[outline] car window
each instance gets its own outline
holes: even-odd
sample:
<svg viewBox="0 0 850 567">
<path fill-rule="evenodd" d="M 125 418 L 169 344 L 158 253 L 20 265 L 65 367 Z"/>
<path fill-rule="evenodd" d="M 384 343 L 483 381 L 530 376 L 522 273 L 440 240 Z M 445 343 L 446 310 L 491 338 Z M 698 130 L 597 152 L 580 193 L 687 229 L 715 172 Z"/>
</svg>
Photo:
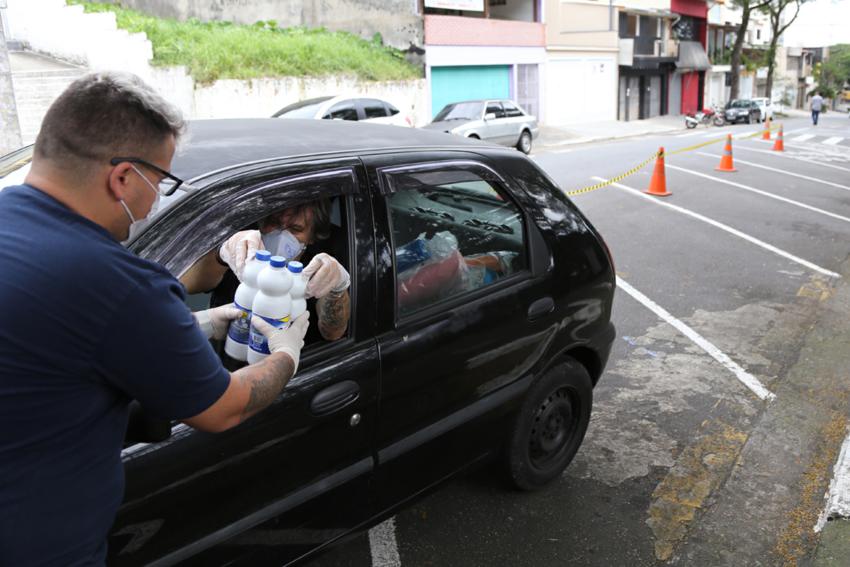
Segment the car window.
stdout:
<svg viewBox="0 0 850 567">
<path fill-rule="evenodd" d="M 340 120 L 357 121 L 358 119 L 357 111 L 353 101 L 343 101 L 331 107 L 327 113 L 322 117 L 323 119 Z"/>
<path fill-rule="evenodd" d="M 485 105 L 481 102 L 463 102 L 461 103 L 455 103 L 447 105 L 434 117 L 433 122 L 457 120 L 480 120 L 482 117 L 482 112 Z"/>
<path fill-rule="evenodd" d="M 373 99 L 362 99 L 362 104 L 365 116 L 366 119 L 375 118 L 380 118 L 388 116 L 384 101 Z"/>
<path fill-rule="evenodd" d="M 389 116 L 393 116 L 399 113 L 400 111 L 390 103 L 386 103 L 386 106 L 389 113 Z"/>
<path fill-rule="evenodd" d="M 485 114 L 489 114 L 492 113 L 496 115 L 496 118 L 502 118 L 506 116 L 501 103 L 496 101 L 491 101 L 487 103 Z"/>
<path fill-rule="evenodd" d="M 484 288 L 527 268 L 524 222 L 521 212 L 496 182 L 484 179 L 478 172 L 461 169 L 446 169 L 433 171 L 390 174 L 387 180 L 394 190 L 388 198 L 392 228 L 392 242 L 395 256 L 396 298 L 398 313 L 402 316 L 447 299 Z"/>
<path fill-rule="evenodd" d="M 504 108 L 505 114 L 508 117 L 519 117 L 523 116 L 522 111 L 515 105 L 511 101 L 506 101 L 502 103 Z"/>
</svg>

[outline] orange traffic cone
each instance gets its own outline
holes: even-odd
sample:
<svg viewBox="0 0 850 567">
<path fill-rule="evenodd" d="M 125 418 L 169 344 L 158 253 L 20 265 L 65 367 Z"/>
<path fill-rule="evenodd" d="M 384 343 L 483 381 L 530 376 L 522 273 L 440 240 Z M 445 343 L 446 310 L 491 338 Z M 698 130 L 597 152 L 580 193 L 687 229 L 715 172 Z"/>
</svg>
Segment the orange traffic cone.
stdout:
<svg viewBox="0 0 850 567">
<path fill-rule="evenodd" d="M 660 147 L 658 152 L 656 161 L 650 183 L 649 188 L 644 192 L 653 196 L 663 197 L 673 195 L 666 190 L 666 178 L 664 156 L 664 148 Z"/>
<path fill-rule="evenodd" d="M 728 134 L 719 166 L 715 169 L 718 171 L 735 172 L 738 171 L 734 168 L 732 150 L 732 135 Z"/>
<path fill-rule="evenodd" d="M 765 128 L 762 137 L 763 140 L 770 140 L 771 138 L 770 133 L 771 125 L 771 121 L 769 117 L 765 122 Z"/>
<path fill-rule="evenodd" d="M 780 127 L 777 138 L 773 147 L 773 151 L 784 151 L 783 128 L 782 124 Z"/>
</svg>

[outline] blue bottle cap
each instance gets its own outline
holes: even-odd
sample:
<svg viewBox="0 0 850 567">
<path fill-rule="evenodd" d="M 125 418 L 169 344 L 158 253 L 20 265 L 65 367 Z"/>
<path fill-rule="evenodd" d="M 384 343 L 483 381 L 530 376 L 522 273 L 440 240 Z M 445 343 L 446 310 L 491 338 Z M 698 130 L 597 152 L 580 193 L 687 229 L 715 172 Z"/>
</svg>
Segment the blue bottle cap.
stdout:
<svg viewBox="0 0 850 567">
<path fill-rule="evenodd" d="M 301 273 L 303 269 L 303 264 L 300 262 L 296 261 L 292 261 L 287 264 L 287 266 L 290 272 L 295 273 Z"/>
<path fill-rule="evenodd" d="M 264 250 L 258 250 L 255 254 L 255 259 L 266 262 L 270 260 L 271 256 L 271 252 Z"/>
<path fill-rule="evenodd" d="M 272 267 L 281 268 L 286 266 L 286 259 L 281 256 L 271 256 L 270 263 Z"/>
</svg>

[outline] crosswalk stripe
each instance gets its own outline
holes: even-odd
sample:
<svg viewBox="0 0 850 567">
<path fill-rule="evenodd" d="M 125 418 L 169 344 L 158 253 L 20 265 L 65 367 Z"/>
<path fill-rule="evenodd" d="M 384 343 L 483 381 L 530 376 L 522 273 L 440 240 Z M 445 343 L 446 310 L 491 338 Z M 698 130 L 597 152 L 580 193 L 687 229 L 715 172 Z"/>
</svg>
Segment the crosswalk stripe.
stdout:
<svg viewBox="0 0 850 567">
<path fill-rule="evenodd" d="M 758 133 L 758 131 L 750 131 L 752 132 L 747 132 L 739 134 L 734 135 L 732 139 L 738 139 L 738 140 L 746 138 L 754 135 Z"/>
<path fill-rule="evenodd" d="M 836 145 L 844 139 L 843 137 L 831 137 L 823 141 L 824 144 L 835 145 Z"/>
<path fill-rule="evenodd" d="M 811 134 L 808 134 L 799 136 L 793 138 L 793 141 L 805 141 L 811 139 L 815 137 L 815 135 Z"/>
<path fill-rule="evenodd" d="M 808 130 L 807 126 L 806 128 L 800 128 L 786 131 L 785 134 L 786 135 L 802 132 L 804 132 Z"/>
</svg>

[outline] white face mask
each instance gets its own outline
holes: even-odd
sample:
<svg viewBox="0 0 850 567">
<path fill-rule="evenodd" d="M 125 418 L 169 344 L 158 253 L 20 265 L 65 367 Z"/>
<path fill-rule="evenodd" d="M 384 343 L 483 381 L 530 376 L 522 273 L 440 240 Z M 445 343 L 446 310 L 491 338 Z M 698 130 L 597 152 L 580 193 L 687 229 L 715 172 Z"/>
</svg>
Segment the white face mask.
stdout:
<svg viewBox="0 0 850 567">
<path fill-rule="evenodd" d="M 156 196 L 151 208 L 145 218 L 136 220 L 129 208 L 123 200 L 119 201 L 131 222 L 127 239 L 123 241 L 125 243 L 130 242 L 150 224 L 152 215 L 158 208 L 160 200 L 160 194 L 156 187 L 131 163 L 131 166 L 136 172 L 154 192 Z"/>
<path fill-rule="evenodd" d="M 290 231 L 277 229 L 261 236 L 266 249 L 274 255 L 281 256 L 290 260 L 297 259 L 305 247 Z"/>
</svg>

